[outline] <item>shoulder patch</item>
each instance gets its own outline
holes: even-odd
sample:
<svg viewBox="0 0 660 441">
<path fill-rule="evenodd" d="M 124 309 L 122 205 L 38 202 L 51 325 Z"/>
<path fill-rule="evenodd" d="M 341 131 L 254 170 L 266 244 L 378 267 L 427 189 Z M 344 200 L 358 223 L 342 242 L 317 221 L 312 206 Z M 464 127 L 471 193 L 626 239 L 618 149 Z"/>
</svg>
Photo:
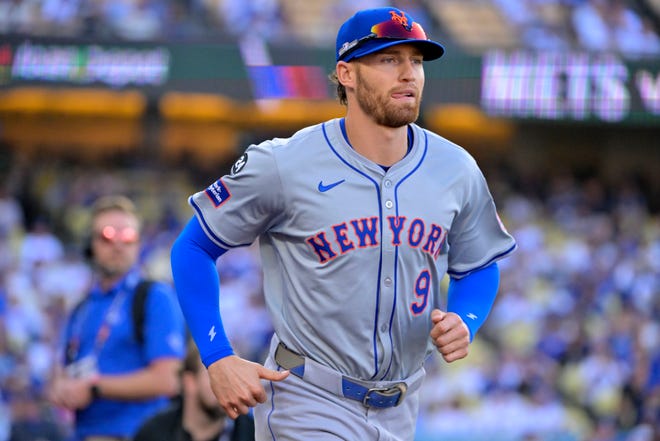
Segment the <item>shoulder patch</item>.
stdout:
<svg viewBox="0 0 660 441">
<path fill-rule="evenodd" d="M 208 198 L 209 198 L 216 208 L 220 207 L 225 202 L 231 198 L 231 194 L 226 186 L 219 178 L 215 183 L 211 184 L 205 191 Z"/>
<path fill-rule="evenodd" d="M 243 153 L 236 161 L 233 165 L 231 169 L 231 174 L 234 175 L 241 171 L 247 163 L 248 157 L 247 153 Z"/>
</svg>

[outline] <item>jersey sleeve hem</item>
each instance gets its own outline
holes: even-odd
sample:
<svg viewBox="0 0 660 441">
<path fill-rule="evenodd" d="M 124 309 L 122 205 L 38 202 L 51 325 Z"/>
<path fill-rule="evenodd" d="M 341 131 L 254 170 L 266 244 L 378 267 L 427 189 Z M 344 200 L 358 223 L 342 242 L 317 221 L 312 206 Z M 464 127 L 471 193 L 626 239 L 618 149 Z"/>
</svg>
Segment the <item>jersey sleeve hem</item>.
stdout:
<svg viewBox="0 0 660 441">
<path fill-rule="evenodd" d="M 448 269 L 447 274 L 452 277 L 457 278 L 461 278 L 473 272 L 484 268 L 495 262 L 504 258 L 511 254 L 517 248 L 517 244 L 515 242 L 511 247 L 504 251 L 495 255 L 488 260 L 481 264 L 475 267 L 466 270 L 460 271 Z"/>
<path fill-rule="evenodd" d="M 237 248 L 250 245 L 250 243 L 238 244 L 231 244 L 227 242 L 221 238 L 213 231 L 208 223 L 204 217 L 201 209 L 194 200 L 192 196 L 189 199 L 189 203 L 193 209 L 196 216 L 203 230 L 208 237 L 217 245 L 221 247 L 226 249 Z"/>
</svg>

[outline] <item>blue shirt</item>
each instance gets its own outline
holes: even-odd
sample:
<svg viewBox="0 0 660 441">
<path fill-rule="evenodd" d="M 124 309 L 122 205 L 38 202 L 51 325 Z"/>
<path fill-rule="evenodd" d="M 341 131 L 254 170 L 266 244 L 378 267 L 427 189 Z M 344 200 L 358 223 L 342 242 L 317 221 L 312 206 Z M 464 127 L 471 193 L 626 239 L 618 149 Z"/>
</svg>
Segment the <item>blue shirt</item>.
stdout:
<svg viewBox="0 0 660 441">
<path fill-rule="evenodd" d="M 98 285 L 93 288 L 86 299 L 70 318 L 65 331 L 65 340 L 72 362 L 88 356 L 96 357 L 99 375 L 116 375 L 130 373 L 144 368 L 157 358 L 166 357 L 184 358 L 185 352 L 185 325 L 173 288 L 163 283 L 152 283 L 146 299 L 144 321 L 144 341 L 142 345 L 136 342 L 132 315 L 133 297 L 141 276 L 134 270 L 107 292 L 103 292 Z M 134 401 L 123 401 L 101 398 L 94 401 L 87 408 L 76 411 L 75 431 L 77 439 L 92 435 L 105 435 L 131 437 L 145 419 L 164 407 L 170 402 L 167 396 L 150 400 Z M 103 326 L 107 332 L 98 333 Z"/>
</svg>

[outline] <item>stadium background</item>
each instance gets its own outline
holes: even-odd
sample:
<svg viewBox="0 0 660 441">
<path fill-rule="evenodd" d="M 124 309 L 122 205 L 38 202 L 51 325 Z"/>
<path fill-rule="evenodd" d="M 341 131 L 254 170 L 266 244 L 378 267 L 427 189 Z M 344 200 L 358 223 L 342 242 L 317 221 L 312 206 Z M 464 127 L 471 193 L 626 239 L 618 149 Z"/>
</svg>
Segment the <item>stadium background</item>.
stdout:
<svg viewBox="0 0 660 441">
<path fill-rule="evenodd" d="M 429 64 L 421 124 L 466 147 L 480 161 L 506 225 L 519 242 L 519 251 L 504 263 L 500 295 L 467 360 L 447 366 L 436 357 L 429 358 L 417 440 L 445 439 L 479 441 L 548 440 L 654 440 L 660 423 L 660 177 L 660 7 L 657 0 L 404 0 L 391 3 L 410 11 L 433 37 L 446 43 L 447 55 L 439 62 Z M 0 439 L 8 440 L 13 426 L 15 439 L 64 439 L 71 418 L 43 400 L 43 388 L 55 358 L 58 337 L 66 312 L 84 293 L 90 274 L 80 252 L 88 205 L 97 195 L 121 191 L 135 198 L 147 219 L 142 263 L 152 274 L 169 280 L 169 245 L 190 215 L 185 198 L 223 174 L 246 145 L 342 114 L 325 77 L 333 65 L 333 40 L 338 24 L 357 7 L 384 5 L 380 1 L 280 0 L 7 0 L 0 3 Z M 270 327 L 261 298 L 260 262 L 254 246 L 227 255 L 219 268 L 223 282 L 223 316 L 238 353 L 261 361 Z"/>
</svg>

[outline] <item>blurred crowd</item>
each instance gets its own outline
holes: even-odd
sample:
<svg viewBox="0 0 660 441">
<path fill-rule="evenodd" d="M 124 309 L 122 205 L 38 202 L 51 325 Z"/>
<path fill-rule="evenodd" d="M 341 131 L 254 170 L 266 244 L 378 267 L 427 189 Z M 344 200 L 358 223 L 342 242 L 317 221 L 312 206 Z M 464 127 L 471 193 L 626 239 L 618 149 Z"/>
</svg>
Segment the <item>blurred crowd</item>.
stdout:
<svg viewBox="0 0 660 441">
<path fill-rule="evenodd" d="M 299 1 L 291 0 L 7 0 L 0 0 L 0 34 L 16 34 L 32 36 L 77 37 L 105 40 L 136 41 L 188 41 L 213 39 L 222 36 L 239 40 L 248 36 L 286 44 L 314 44 L 330 47 L 334 44 L 335 29 L 328 24 L 340 23 L 359 8 L 394 5 L 409 11 L 432 35 L 450 39 L 449 43 L 461 46 L 460 36 L 451 35 L 442 16 L 444 10 L 435 0 L 370 0 L 366 2 L 319 0 Z M 660 55 L 660 6 L 656 0 L 467 0 L 461 0 L 465 5 L 489 3 L 503 19 L 515 37 L 517 47 L 541 50 L 560 50 L 581 49 L 593 51 L 619 52 L 631 57 Z M 305 20 L 316 23 L 301 30 L 300 22 Z M 480 32 L 477 26 L 472 32 Z"/>
<path fill-rule="evenodd" d="M 466 360 L 448 365 L 435 355 L 428 358 L 426 387 L 422 391 L 418 440 L 514 441 L 521 440 L 652 441 L 651 431 L 660 424 L 660 218 L 649 210 L 650 203 L 635 179 L 610 187 L 597 177 L 582 181 L 570 175 L 542 176 L 537 183 L 516 183 L 511 171 L 500 172 L 486 172 L 504 222 L 518 241 L 519 250 L 503 263 L 500 294 L 488 321 L 479 333 Z M 89 205 L 100 194 L 123 193 L 132 197 L 143 212 L 145 223 L 144 248 L 141 261 L 148 274 L 170 282 L 169 250 L 173 240 L 191 215 L 186 196 L 209 183 L 192 170 L 160 170 L 138 163 L 123 167 L 74 166 L 53 161 L 24 164 L 14 161 L 0 192 L 0 440 L 65 440 L 71 417 L 44 401 L 44 388 L 56 358 L 63 321 L 71 306 L 86 292 L 91 272 L 81 250 Z M 271 326 L 263 304 L 259 254 L 254 246 L 228 252 L 219 262 L 218 270 L 223 281 L 222 312 L 229 335 L 238 353 L 255 361 L 263 361 Z"/>
<path fill-rule="evenodd" d="M 432 434 L 447 431 L 461 433 L 464 439 L 587 440 L 591 441 L 634 440 L 656 440 L 660 435 L 660 292 L 660 219 L 649 211 L 649 206 L 640 186 L 632 179 L 610 188 L 596 177 L 580 181 L 571 175 L 538 176 L 546 183 L 539 187 L 526 182 L 527 191 L 514 191 L 504 182 L 496 199 L 509 230 L 516 238 L 520 249 L 502 264 L 503 276 L 499 297 L 471 355 L 470 368 L 429 362 L 433 386 L 425 388 L 423 430 L 433 440 Z"/>
<path fill-rule="evenodd" d="M 428 359 L 426 386 L 422 390 L 418 441 L 446 438 L 469 441 L 650 441 L 660 438 L 660 395 L 660 216 L 640 181 L 631 179 L 612 185 L 596 176 L 586 179 L 559 173 L 520 183 L 513 172 L 492 171 L 487 174 L 504 222 L 518 242 L 519 250 L 501 264 L 503 274 L 499 296 L 490 317 L 474 341 L 468 359 L 448 366 L 434 355 Z M 69 432 L 71 416 L 45 403 L 44 389 L 58 353 L 61 330 L 70 308 L 86 293 L 92 273 L 81 251 L 91 202 L 100 194 L 123 193 L 132 197 L 140 208 L 146 225 L 141 263 L 151 276 L 170 282 L 169 246 L 191 214 L 186 197 L 211 182 L 187 170 L 161 170 L 136 162 L 90 167 L 47 161 L 29 164 L 17 156 L 0 179 L 0 441 L 65 440 Z M 247 33 L 274 41 L 291 40 L 293 0 L 0 0 L 0 42 L 6 35 L 73 37 L 117 41 L 191 41 L 220 37 L 239 38 Z M 660 13 L 655 0 L 491 0 L 515 31 L 520 46 L 539 50 L 579 48 L 596 51 L 617 51 L 630 55 L 660 56 Z M 262 299 L 260 263 L 256 246 L 232 251 L 221 259 L 218 269 L 223 282 L 222 313 L 228 333 L 239 355 L 261 362 L 272 329 Z M 314 0 L 339 22 L 356 8 L 393 4 L 410 11 L 432 33 L 446 33 L 431 0 L 379 1 L 366 2 Z M 567 13 L 551 24 L 540 13 L 548 3 L 559 3 Z M 332 46 L 325 28 L 324 33 L 296 40 Z"/>
<path fill-rule="evenodd" d="M 579 49 L 596 52 L 617 52 L 631 58 L 660 55 L 660 11 L 656 2 L 640 0 L 527 0 L 492 0 L 507 19 L 508 23 L 515 31 L 521 47 L 539 50 L 564 50 Z"/>
</svg>

